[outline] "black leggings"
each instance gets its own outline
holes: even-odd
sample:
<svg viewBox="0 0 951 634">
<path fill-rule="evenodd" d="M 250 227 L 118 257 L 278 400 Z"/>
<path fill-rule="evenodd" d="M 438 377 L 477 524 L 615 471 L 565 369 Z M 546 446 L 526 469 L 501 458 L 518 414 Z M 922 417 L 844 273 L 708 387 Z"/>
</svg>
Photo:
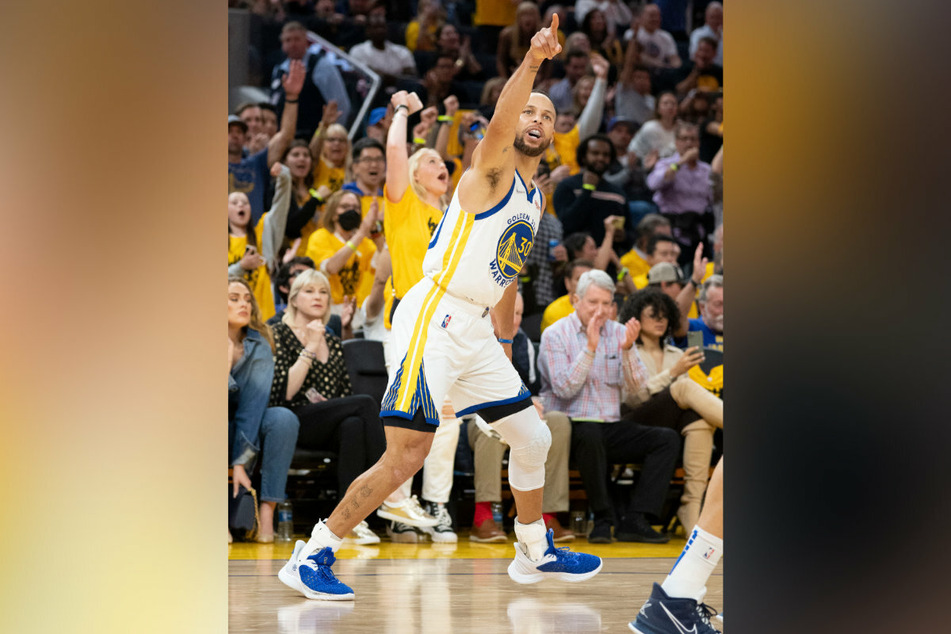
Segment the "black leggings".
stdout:
<svg viewBox="0 0 951 634">
<path fill-rule="evenodd" d="M 299 447 L 312 450 L 328 450 L 338 453 L 338 478 L 339 494 L 341 498 L 354 480 L 379 460 L 385 449 L 385 437 L 379 414 L 379 404 L 369 395 L 354 395 L 306 405 L 296 410 L 300 425 L 297 443 Z"/>
</svg>

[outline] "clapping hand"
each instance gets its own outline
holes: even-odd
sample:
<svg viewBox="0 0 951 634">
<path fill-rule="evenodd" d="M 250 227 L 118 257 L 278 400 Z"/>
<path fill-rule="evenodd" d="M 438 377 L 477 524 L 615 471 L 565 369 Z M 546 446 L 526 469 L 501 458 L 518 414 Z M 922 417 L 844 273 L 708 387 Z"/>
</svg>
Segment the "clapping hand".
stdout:
<svg viewBox="0 0 951 634">
<path fill-rule="evenodd" d="M 621 350 L 628 351 L 635 344 L 641 329 L 641 323 L 635 318 L 633 317 L 625 323 L 625 337 L 621 344 Z"/>
</svg>

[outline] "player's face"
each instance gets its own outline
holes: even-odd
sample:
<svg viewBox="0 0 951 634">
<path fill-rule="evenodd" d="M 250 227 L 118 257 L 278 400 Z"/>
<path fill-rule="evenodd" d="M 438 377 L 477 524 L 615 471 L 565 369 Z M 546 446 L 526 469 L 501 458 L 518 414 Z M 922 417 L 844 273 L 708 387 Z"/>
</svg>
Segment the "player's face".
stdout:
<svg viewBox="0 0 951 634">
<path fill-rule="evenodd" d="M 238 192 L 234 192 L 228 195 L 228 212 L 229 224 L 234 227 L 238 227 L 245 228 L 249 224 L 251 212 L 251 207 L 248 198 L 244 193 Z"/>
<path fill-rule="evenodd" d="M 707 292 L 706 302 L 700 305 L 700 310 L 703 320 L 709 328 L 717 332 L 722 332 L 723 328 L 723 289 L 720 287 L 710 287 Z"/>
<path fill-rule="evenodd" d="M 298 146 L 291 149 L 286 158 L 285 163 L 289 169 L 293 178 L 304 178 L 311 172 L 312 166 L 312 159 L 308 148 Z"/>
<path fill-rule="evenodd" d="M 517 151 L 531 157 L 540 156 L 550 145 L 553 137 L 556 114 L 552 102 L 546 96 L 533 92 L 521 113 L 516 131 L 515 147 Z"/>
<path fill-rule="evenodd" d="M 238 282 L 231 282 L 228 287 L 228 316 L 229 326 L 237 328 L 241 328 L 247 326 L 250 322 L 251 311 L 252 307 L 251 300 L 251 294 L 246 286 Z"/>
<path fill-rule="evenodd" d="M 449 184 L 449 173 L 444 162 L 438 154 L 434 151 L 422 150 L 426 153 L 420 158 L 414 178 L 425 190 L 437 196 L 441 196 L 447 191 Z"/>
</svg>

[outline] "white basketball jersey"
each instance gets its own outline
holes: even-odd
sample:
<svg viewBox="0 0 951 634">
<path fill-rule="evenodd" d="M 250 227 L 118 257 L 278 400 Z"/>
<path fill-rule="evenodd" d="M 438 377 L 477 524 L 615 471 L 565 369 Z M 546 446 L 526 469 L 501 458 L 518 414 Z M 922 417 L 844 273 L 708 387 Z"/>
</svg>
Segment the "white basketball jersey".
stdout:
<svg viewBox="0 0 951 634">
<path fill-rule="evenodd" d="M 531 250 L 544 204 L 542 192 L 537 188 L 529 189 L 516 170 L 512 184 L 504 198 L 492 209 L 479 213 L 470 213 L 460 208 L 458 187 L 434 234 L 423 262 L 423 274 L 452 295 L 486 307 L 494 307 L 501 298 L 506 287 L 515 280 Z"/>
</svg>

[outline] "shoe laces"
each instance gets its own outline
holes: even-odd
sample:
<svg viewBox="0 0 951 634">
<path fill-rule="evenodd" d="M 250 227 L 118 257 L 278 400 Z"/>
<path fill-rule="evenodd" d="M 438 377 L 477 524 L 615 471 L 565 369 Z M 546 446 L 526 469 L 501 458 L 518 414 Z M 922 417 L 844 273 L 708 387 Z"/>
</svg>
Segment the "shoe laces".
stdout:
<svg viewBox="0 0 951 634">
<path fill-rule="evenodd" d="M 696 610 L 701 621 L 712 628 L 712 624 L 709 618 L 716 615 L 717 611 L 707 604 L 698 602 Z"/>
<path fill-rule="evenodd" d="M 443 505 L 433 503 L 429 509 L 429 513 L 440 523 L 436 526 L 450 526 L 452 521 L 447 508 Z"/>
<path fill-rule="evenodd" d="M 325 582 L 329 584 L 335 584 L 340 583 L 333 573 L 331 567 L 335 560 L 334 554 L 330 553 L 324 554 L 323 550 L 306 558 L 313 563 L 312 567 L 320 578 Z"/>
</svg>

